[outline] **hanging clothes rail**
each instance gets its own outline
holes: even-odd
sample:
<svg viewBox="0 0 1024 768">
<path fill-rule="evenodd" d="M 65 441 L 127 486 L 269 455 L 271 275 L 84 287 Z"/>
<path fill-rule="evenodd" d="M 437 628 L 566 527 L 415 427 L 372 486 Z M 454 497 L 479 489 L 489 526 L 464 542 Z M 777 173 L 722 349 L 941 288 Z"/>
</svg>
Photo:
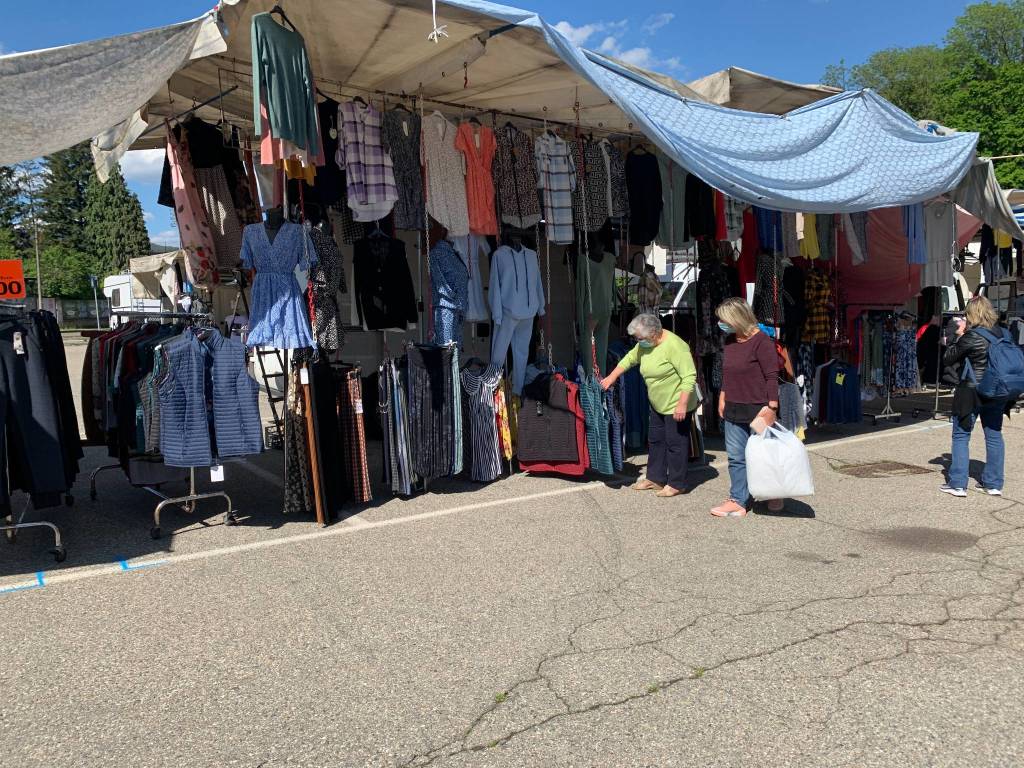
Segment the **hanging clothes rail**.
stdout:
<svg viewBox="0 0 1024 768">
<path fill-rule="evenodd" d="M 154 524 L 149 533 L 153 539 L 159 539 L 162 535 L 160 520 L 162 512 L 167 506 L 176 505 L 188 514 L 194 514 L 198 501 L 214 498 L 223 498 L 226 503 L 224 525 L 235 525 L 237 521 L 233 514 L 232 502 L 228 494 L 222 491 L 214 491 L 197 493 L 196 486 L 195 467 L 189 467 L 189 491 L 187 495 L 172 497 L 163 493 L 158 487 L 163 484 L 141 484 L 137 487 L 161 499 L 154 509 L 153 518 Z M 154 320 L 159 319 L 184 319 L 209 321 L 213 316 L 209 313 L 194 313 L 167 311 L 141 311 L 125 310 L 111 313 L 121 318 Z M 94 502 L 98 497 L 96 483 L 97 478 L 102 472 L 123 468 L 120 462 L 99 467 L 90 474 L 90 497 Z M 125 478 L 131 478 L 126 473 Z"/>
<path fill-rule="evenodd" d="M 434 98 L 417 93 L 395 92 L 357 86 L 330 79 L 317 77 L 317 88 L 329 95 L 344 98 L 364 95 L 386 97 L 402 100 L 415 99 L 435 105 L 483 115 L 492 114 L 516 120 L 521 120 L 544 125 L 555 125 L 565 128 L 575 128 L 576 122 L 561 121 L 493 109 L 488 109 L 469 104 Z M 599 123 L 595 126 L 587 125 L 588 132 L 597 132 L 610 137 L 644 137 L 641 132 L 634 130 L 623 131 L 605 128 Z M 219 67 L 217 72 L 244 78 L 252 78 L 251 72 Z M 221 61 L 228 61 L 235 67 L 251 67 L 249 63 L 238 59 L 221 57 Z M 221 94 L 206 102 L 207 104 L 226 94 Z M 580 112 L 585 112 L 587 107 L 580 107 Z M 236 84 L 231 90 L 240 87 Z"/>
</svg>

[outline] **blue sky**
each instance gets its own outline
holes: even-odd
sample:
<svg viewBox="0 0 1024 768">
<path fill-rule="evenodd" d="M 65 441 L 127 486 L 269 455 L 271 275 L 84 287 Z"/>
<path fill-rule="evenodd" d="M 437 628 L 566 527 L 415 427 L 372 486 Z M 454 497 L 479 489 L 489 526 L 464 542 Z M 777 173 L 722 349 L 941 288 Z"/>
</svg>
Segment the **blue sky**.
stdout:
<svg viewBox="0 0 1024 768">
<path fill-rule="evenodd" d="M 560 28 L 576 42 L 688 81 L 732 65 L 799 82 L 817 82 L 826 65 L 845 59 L 848 64 L 859 63 L 877 49 L 938 43 L 968 3 L 963 0 L 678 0 L 633 0 L 627 3 L 602 0 L 571 2 L 560 0 L 508 2 L 537 11 L 550 22 L 564 22 Z M 168 3 L 151 0 L 47 0 L 43 14 L 38 3 L 8 3 L 0 31 L 0 52 L 33 50 L 134 31 L 198 16 L 212 6 L 214 0 L 177 0 Z M 156 190 L 163 157 L 155 153 L 130 153 L 124 162 L 125 175 L 143 203 L 151 236 L 165 243 L 173 239 L 170 210 L 156 205 Z"/>
</svg>

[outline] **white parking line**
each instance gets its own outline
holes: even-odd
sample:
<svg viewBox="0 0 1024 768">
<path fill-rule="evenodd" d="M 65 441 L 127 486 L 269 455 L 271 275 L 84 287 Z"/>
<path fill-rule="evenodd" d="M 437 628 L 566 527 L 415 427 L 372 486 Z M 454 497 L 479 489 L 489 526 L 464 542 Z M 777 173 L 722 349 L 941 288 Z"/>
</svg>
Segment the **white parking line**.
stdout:
<svg viewBox="0 0 1024 768">
<path fill-rule="evenodd" d="M 349 535 L 373 529 L 396 526 L 483 509 L 503 507 L 606 487 L 604 482 L 592 482 L 514 497 L 508 497 L 377 521 L 364 521 L 357 516 L 322 530 L 194 552 L 112 563 L 108 565 L 82 567 L 45 574 L 40 571 L 31 581 L 2 585 L 0 594 L 42 588 L 60 583 L 65 583 L 114 574 L 133 573 L 141 569 L 154 569 L 159 566 L 204 559 L 339 536 Z"/>
</svg>

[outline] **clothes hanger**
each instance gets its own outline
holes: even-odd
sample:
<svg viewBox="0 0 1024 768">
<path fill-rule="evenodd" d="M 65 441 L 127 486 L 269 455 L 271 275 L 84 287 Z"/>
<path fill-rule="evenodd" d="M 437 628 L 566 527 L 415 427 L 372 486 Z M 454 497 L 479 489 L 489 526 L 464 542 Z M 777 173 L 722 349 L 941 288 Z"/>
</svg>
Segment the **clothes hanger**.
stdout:
<svg viewBox="0 0 1024 768">
<path fill-rule="evenodd" d="M 376 220 L 374 229 L 370 233 L 369 237 L 374 238 L 387 238 L 388 236 L 382 229 L 380 225 L 380 220 Z"/>
<path fill-rule="evenodd" d="M 289 26 L 294 32 L 299 31 L 287 16 L 280 4 L 275 4 L 268 13 L 280 16 L 281 20 Z"/>
</svg>

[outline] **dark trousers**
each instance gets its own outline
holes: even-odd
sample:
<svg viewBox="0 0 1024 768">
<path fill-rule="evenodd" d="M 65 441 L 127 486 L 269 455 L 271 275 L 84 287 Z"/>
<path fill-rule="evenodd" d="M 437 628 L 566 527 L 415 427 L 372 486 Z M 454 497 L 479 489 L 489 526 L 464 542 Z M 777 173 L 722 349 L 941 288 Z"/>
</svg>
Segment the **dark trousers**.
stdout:
<svg viewBox="0 0 1024 768">
<path fill-rule="evenodd" d="M 688 463 L 690 433 L 692 414 L 688 414 L 684 421 L 676 422 L 672 414 L 666 415 L 658 413 L 652 408 L 649 415 L 649 451 L 646 478 L 652 482 L 662 485 L 668 485 L 677 490 L 684 490 Z"/>
</svg>

